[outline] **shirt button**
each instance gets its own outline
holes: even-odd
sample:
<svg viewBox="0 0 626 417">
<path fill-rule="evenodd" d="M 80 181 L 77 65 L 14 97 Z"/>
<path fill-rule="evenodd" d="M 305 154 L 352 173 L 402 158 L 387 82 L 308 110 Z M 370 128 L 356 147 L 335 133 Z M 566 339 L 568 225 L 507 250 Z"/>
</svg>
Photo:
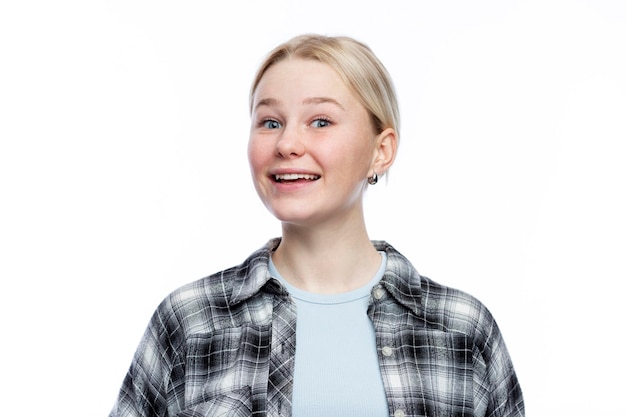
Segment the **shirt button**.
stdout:
<svg viewBox="0 0 626 417">
<path fill-rule="evenodd" d="M 384 346 L 382 349 L 382 354 L 387 357 L 391 356 L 393 352 L 392 348 L 388 346 Z"/>
<path fill-rule="evenodd" d="M 384 296 L 385 291 L 380 287 L 376 287 L 373 294 L 375 299 L 378 300 L 382 299 Z"/>
<path fill-rule="evenodd" d="M 394 417 L 404 417 L 405 415 L 404 411 L 400 409 L 399 409 L 394 412 Z"/>
</svg>

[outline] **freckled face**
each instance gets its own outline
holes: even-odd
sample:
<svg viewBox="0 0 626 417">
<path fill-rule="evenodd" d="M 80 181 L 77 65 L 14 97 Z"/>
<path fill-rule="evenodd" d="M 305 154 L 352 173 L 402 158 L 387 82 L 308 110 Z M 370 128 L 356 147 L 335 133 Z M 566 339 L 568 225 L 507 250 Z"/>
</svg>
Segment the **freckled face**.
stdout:
<svg viewBox="0 0 626 417">
<path fill-rule="evenodd" d="M 373 162 L 376 136 L 367 110 L 331 67 L 318 61 L 298 59 L 287 59 L 271 66 L 261 79 L 254 96 L 248 154 L 254 185 L 261 199 L 271 213 L 281 221 L 302 225 L 312 225 L 330 221 L 344 221 L 353 216 L 362 216 L 362 197 Z"/>
</svg>

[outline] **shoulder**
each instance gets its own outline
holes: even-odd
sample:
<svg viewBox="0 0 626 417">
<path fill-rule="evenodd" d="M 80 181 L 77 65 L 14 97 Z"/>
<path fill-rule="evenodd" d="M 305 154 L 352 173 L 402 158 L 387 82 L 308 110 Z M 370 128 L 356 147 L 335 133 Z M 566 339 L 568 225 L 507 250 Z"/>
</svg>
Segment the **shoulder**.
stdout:
<svg viewBox="0 0 626 417">
<path fill-rule="evenodd" d="M 443 285 L 427 277 L 420 275 L 421 301 L 424 317 L 429 323 L 436 323 L 442 330 L 458 332 L 471 335 L 486 337 L 492 332 L 495 321 L 489 309 L 476 297 L 464 291 Z"/>
<path fill-rule="evenodd" d="M 158 333 L 179 334 L 185 338 L 192 334 L 203 334 L 210 333 L 220 328 L 232 326 L 239 311 L 258 301 L 254 296 L 258 294 L 269 278 L 268 266 L 270 243 L 252 254 L 241 264 L 212 274 L 177 288 L 164 298 L 157 308 L 152 319 L 152 326 L 158 327 Z"/>
<path fill-rule="evenodd" d="M 443 331 L 462 333 L 471 337 L 480 339 L 487 337 L 493 331 L 495 324 L 494 318 L 486 306 L 477 298 L 464 291 L 444 285 L 428 277 L 419 274 L 410 261 L 390 245 L 385 242 L 376 242 L 377 249 L 386 251 L 388 262 L 387 268 L 383 282 L 398 302 L 408 308 L 418 317 L 422 320 L 425 326 Z"/>
</svg>

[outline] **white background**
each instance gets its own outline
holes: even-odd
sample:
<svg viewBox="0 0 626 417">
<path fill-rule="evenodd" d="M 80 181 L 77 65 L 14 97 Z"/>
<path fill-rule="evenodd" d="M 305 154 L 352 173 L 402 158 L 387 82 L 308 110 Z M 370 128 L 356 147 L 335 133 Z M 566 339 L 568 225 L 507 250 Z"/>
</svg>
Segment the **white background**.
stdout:
<svg viewBox="0 0 626 417">
<path fill-rule="evenodd" d="M 235 264 L 279 232 L 279 226 L 258 201 L 250 181 L 246 157 L 248 129 L 247 94 L 252 75 L 264 54 L 278 43 L 303 32 L 350 35 L 369 44 L 392 73 L 400 99 L 402 122 L 400 154 L 388 180 L 370 188 L 366 199 L 370 237 L 387 240 L 411 259 L 421 273 L 474 294 L 492 310 L 502 329 L 524 390 L 529 416 L 619 415 L 623 410 L 625 362 L 622 282 L 626 277 L 625 165 L 626 115 L 626 3 L 619 1 L 296 1 L 6 1 L 0 7 L 0 287 L 1 415 L 103 416 L 108 414 L 148 319 L 161 299 L 178 286 Z"/>
</svg>

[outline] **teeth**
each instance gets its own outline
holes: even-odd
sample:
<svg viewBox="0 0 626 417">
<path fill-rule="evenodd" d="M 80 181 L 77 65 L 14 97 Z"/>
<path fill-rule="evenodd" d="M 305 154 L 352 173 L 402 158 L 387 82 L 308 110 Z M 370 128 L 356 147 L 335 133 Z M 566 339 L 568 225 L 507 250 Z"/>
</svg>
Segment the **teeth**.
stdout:
<svg viewBox="0 0 626 417">
<path fill-rule="evenodd" d="M 280 182 L 283 181 L 291 181 L 300 179 L 311 180 L 315 180 L 319 178 L 320 177 L 316 175 L 304 174 L 299 174 L 295 173 L 293 174 L 281 174 L 275 175 L 275 180 Z"/>
</svg>

